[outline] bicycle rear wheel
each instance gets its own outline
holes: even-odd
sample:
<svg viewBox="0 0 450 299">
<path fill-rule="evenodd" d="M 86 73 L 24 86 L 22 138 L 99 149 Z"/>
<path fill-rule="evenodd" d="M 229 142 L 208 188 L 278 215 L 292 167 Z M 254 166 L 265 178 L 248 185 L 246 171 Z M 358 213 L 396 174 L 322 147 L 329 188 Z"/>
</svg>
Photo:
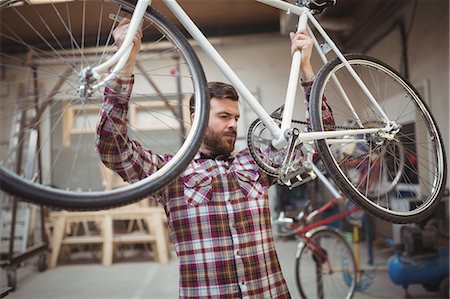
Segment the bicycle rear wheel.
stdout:
<svg viewBox="0 0 450 299">
<path fill-rule="evenodd" d="M 351 54 L 346 57 L 352 67 L 360 77 L 391 121 L 399 125 L 399 130 L 386 133 L 381 131 L 387 124 L 374 105 L 367 97 L 339 59 L 335 59 L 326 64 L 318 74 L 312 89 L 311 100 L 311 126 L 313 131 L 354 129 L 363 128 L 381 128 L 376 133 L 318 140 L 316 144 L 332 178 L 347 196 L 365 210 L 372 215 L 394 223 L 407 223 L 419 221 L 429 216 L 437 206 L 444 191 L 446 180 L 446 159 L 442 139 L 438 128 L 429 110 L 414 87 L 392 68 L 373 58 L 359 54 Z M 332 110 L 336 125 L 329 129 L 322 122 L 322 103 L 323 97 L 327 98 L 327 103 Z M 347 100 L 353 105 L 354 113 L 349 107 Z M 343 92 L 337 82 L 342 86 Z"/>
<path fill-rule="evenodd" d="M 34 203 L 80 210 L 108 208 L 129 203 L 147 196 L 157 191 L 179 175 L 190 162 L 200 146 L 209 116 L 209 104 L 204 73 L 197 56 L 181 32 L 152 8 L 148 8 L 142 24 L 144 39 L 137 61 L 134 87 L 128 107 L 128 134 L 130 138 L 149 148 L 156 154 L 169 154 L 174 156 L 168 163 L 146 178 L 129 185 L 104 167 L 95 148 L 96 133 L 95 128 L 102 105 L 103 89 L 86 98 L 78 90 L 80 83 L 79 74 L 82 69 L 102 63 L 117 50 L 111 34 L 117 23 L 111 15 L 125 15 L 133 12 L 136 1 L 115 0 L 107 1 L 57 1 L 45 4 L 30 5 L 25 1 L 0 1 L 0 61 L 5 80 L 0 81 L 2 109 L 0 113 L 0 124 L 2 140 L 0 151 L 0 188 Z M 195 92 L 195 114 L 192 122 L 189 108 L 189 98 Z M 121 143 L 125 136 L 119 136 L 117 144 Z"/>
<path fill-rule="evenodd" d="M 310 238 L 299 243 L 297 251 L 296 264 L 296 281 L 300 294 L 303 299 L 313 298 L 315 299 L 334 298 L 339 299 L 344 298 L 348 299 L 353 297 L 356 284 L 356 265 L 352 250 L 342 235 L 336 229 L 321 227 L 314 231 L 308 232 L 305 237 Z"/>
</svg>

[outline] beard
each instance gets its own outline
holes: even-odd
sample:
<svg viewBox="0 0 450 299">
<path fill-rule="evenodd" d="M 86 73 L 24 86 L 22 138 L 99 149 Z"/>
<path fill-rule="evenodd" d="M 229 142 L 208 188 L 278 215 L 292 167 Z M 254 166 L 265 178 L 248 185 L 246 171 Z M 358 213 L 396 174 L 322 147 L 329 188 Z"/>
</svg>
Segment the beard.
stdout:
<svg viewBox="0 0 450 299">
<path fill-rule="evenodd" d="M 234 150 L 237 134 L 235 130 L 232 130 L 224 132 L 223 133 L 214 131 L 208 127 L 206 130 L 203 142 L 208 148 L 214 156 L 225 154 L 230 154 Z"/>
</svg>

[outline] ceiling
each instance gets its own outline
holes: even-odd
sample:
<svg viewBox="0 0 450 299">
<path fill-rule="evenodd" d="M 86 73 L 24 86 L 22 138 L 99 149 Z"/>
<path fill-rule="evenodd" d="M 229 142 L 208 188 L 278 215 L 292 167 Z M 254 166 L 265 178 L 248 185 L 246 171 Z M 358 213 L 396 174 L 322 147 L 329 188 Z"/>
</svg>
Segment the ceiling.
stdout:
<svg viewBox="0 0 450 299">
<path fill-rule="evenodd" d="M 280 19 L 285 21 L 286 15 L 275 8 L 250 0 L 178 0 L 179 4 L 183 7 L 202 31 L 208 36 L 238 35 L 265 32 L 280 32 Z M 332 35 L 336 43 L 345 50 L 364 47 L 364 43 L 370 43 L 367 32 L 371 32 L 381 24 L 385 25 L 387 20 L 403 5 L 411 0 L 337 0 L 336 6 L 329 8 L 318 17 L 328 33 Z M 9 19 L 6 14 L 2 13 L 1 17 L 6 24 L 17 22 L 17 26 L 13 29 L 19 31 L 23 28 L 21 34 L 24 38 L 32 40 L 34 33 L 26 31 L 25 26 L 20 26 L 21 20 Z M 153 6 L 168 18 L 177 23 L 161 0 L 153 0 Z M 40 4 L 39 8 L 45 16 L 46 4 Z M 86 30 L 96 31 L 96 26 L 88 26 Z M 8 43 L 3 40 L 2 52 L 7 47 Z M 50 18 L 46 18 L 46 22 L 51 22 Z M 20 8 L 26 10 L 26 6 Z M 288 30 L 293 31 L 294 27 Z M 76 5 L 80 3 L 72 2 Z"/>
<path fill-rule="evenodd" d="M 284 14 L 279 10 L 251 0 L 178 0 L 180 4 L 207 36 L 228 35 L 234 35 L 263 32 L 280 31 L 280 18 L 284 18 Z M 361 47 L 363 40 L 367 38 L 367 32 L 373 31 L 394 15 L 397 10 L 412 0 L 337 0 L 337 4 L 333 7 L 329 8 L 317 17 L 328 33 L 332 35 L 336 42 L 345 48 L 352 49 Z M 170 12 L 164 6 L 161 0 L 154 0 L 154 6 L 166 16 L 170 16 Z M 294 26 L 296 22 L 291 22 Z"/>
</svg>

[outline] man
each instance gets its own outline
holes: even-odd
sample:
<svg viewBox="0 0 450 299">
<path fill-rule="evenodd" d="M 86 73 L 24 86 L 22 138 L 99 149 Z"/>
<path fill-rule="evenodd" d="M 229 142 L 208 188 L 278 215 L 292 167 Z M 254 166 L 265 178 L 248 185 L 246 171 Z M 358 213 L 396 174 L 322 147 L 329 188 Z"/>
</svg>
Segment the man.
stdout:
<svg viewBox="0 0 450 299">
<path fill-rule="evenodd" d="M 236 143 L 237 122 L 239 118 L 238 94 L 231 85 L 212 81 L 208 86 L 211 97 L 211 107 L 208 127 L 202 144 L 199 151 L 182 175 L 163 189 L 159 202 L 164 206 L 168 219 L 171 239 L 180 261 L 179 269 L 180 273 L 179 294 L 180 298 L 291 298 L 279 264 L 272 235 L 267 190 L 274 181 L 258 168 L 247 149 L 234 156 L 230 155 Z M 151 150 L 127 138 L 121 144 L 121 148 L 116 147 L 116 138 L 122 141 L 127 131 L 126 115 L 128 110 L 127 104 L 133 85 L 132 73 L 140 45 L 142 33 L 138 32 L 134 40 L 134 47 L 126 68 L 112 86 L 105 88 L 105 97 L 97 132 L 97 148 L 105 165 L 117 172 L 125 180 L 131 182 L 142 179 L 167 162 L 171 157 L 153 154 Z M 292 51 L 300 49 L 303 54 L 301 72 L 304 87 L 309 89 L 314 74 L 310 62 L 312 42 L 305 32 L 291 35 Z M 113 33 L 117 44 L 121 45 L 128 26 L 128 20 L 123 20 Z"/>
</svg>

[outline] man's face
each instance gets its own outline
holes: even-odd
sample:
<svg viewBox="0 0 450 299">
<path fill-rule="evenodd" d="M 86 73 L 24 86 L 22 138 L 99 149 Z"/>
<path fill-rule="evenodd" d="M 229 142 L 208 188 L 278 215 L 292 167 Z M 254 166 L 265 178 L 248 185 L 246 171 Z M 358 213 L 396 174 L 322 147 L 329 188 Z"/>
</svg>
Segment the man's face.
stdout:
<svg viewBox="0 0 450 299">
<path fill-rule="evenodd" d="M 214 156 L 224 154 L 230 154 L 234 149 L 237 136 L 237 122 L 239 118 L 239 112 L 238 101 L 234 101 L 229 99 L 221 99 L 211 98 L 211 107 L 208 127 L 206 131 L 201 149 L 206 153 Z"/>
</svg>

